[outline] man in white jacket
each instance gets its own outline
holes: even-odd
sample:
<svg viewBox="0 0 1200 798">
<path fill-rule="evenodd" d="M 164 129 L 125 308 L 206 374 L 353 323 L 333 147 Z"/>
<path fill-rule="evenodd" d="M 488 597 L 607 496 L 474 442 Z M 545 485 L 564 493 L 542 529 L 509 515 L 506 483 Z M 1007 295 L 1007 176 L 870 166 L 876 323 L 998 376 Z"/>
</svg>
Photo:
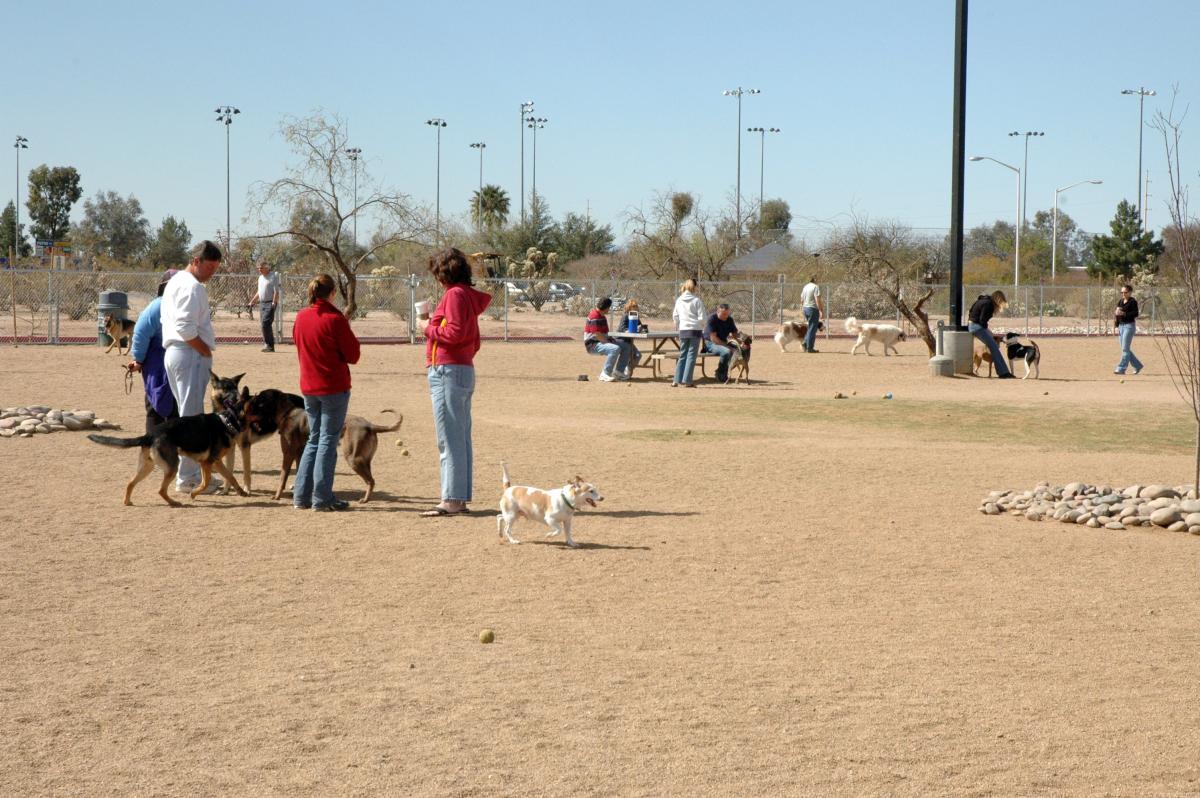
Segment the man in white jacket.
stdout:
<svg viewBox="0 0 1200 798">
<path fill-rule="evenodd" d="M 223 258 L 221 250 L 212 242 L 206 240 L 195 246 L 189 266 L 171 278 L 163 294 L 161 305 L 161 318 L 165 369 L 180 417 L 204 414 L 204 401 L 212 366 L 212 350 L 216 347 L 208 295 L 204 284 L 216 273 Z M 199 485 L 201 478 L 200 465 L 190 458 L 182 458 L 175 483 L 177 492 L 189 492 Z M 220 479 L 211 477 L 208 492 L 214 492 L 224 485 Z"/>
</svg>

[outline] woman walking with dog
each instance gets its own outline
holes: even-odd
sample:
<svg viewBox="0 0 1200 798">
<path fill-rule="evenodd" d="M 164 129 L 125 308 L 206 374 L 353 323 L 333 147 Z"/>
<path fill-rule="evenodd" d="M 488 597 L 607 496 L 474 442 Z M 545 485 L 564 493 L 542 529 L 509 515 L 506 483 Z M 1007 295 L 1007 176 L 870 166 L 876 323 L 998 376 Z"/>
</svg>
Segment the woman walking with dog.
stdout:
<svg viewBox="0 0 1200 798">
<path fill-rule="evenodd" d="M 425 329 L 427 369 L 440 461 L 441 503 L 422 513 L 421 517 L 437 517 L 467 513 L 473 486 L 473 452 L 471 436 L 471 406 L 475 385 L 474 357 L 481 345 L 478 318 L 492 300 L 490 295 L 474 288 L 470 263 L 466 255 L 456 248 L 447 248 L 429 258 L 429 271 L 446 290 L 431 317 L 426 311 L 418 316 L 427 323 Z"/>
<path fill-rule="evenodd" d="M 996 312 L 1004 310 L 1008 303 L 1003 291 L 997 290 L 990 295 L 980 295 L 970 309 L 968 329 L 971 334 L 987 346 L 1000 379 L 1015 379 L 999 346 L 988 328 L 989 321 Z"/>
<path fill-rule="evenodd" d="M 360 345 L 345 316 L 329 300 L 336 285 L 329 274 L 320 274 L 308 284 L 308 305 L 297 314 L 293 329 L 300 367 L 300 387 L 309 427 L 309 435 L 299 463 L 293 489 L 294 508 L 318 511 L 344 511 L 350 504 L 333 496 L 333 485 L 338 444 L 347 413 L 351 388 L 350 365 L 360 361 Z"/>
<path fill-rule="evenodd" d="M 680 352 L 672 387 L 680 385 L 694 389 L 693 374 L 699 348 L 701 344 L 707 315 L 703 302 L 696 294 L 697 286 L 695 279 L 690 278 L 682 284 L 681 292 L 674 305 L 673 316 L 679 336 Z"/>
<path fill-rule="evenodd" d="M 1131 350 L 1132 341 L 1136 331 L 1136 318 L 1140 315 L 1137 300 L 1132 296 L 1132 285 L 1124 284 L 1120 290 L 1121 297 L 1115 310 L 1114 322 L 1118 332 L 1122 356 L 1117 366 L 1114 370 L 1115 374 L 1123 375 L 1128 367 L 1132 364 L 1134 376 L 1140 373 L 1143 367 L 1142 363 Z"/>
</svg>

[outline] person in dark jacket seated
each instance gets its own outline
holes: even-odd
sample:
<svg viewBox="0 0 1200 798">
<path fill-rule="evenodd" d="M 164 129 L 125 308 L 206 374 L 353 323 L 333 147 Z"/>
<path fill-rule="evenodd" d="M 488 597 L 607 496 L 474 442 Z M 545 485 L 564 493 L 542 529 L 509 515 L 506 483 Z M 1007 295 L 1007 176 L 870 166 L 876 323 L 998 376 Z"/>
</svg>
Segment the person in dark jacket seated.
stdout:
<svg viewBox="0 0 1200 798">
<path fill-rule="evenodd" d="M 985 344 L 988 348 L 1000 379 L 1015 379 L 999 346 L 988 328 L 988 324 L 993 315 L 1007 306 L 1007 299 L 1002 291 L 997 290 L 990 295 L 980 295 L 970 309 L 968 329 L 972 335 Z"/>
</svg>

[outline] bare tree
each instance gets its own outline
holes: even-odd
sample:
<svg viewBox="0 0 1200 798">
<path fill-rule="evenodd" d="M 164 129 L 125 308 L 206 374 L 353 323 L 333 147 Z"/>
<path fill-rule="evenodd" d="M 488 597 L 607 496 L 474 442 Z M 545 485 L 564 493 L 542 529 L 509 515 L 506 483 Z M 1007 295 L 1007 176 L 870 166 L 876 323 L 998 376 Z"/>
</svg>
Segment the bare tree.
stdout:
<svg viewBox="0 0 1200 798">
<path fill-rule="evenodd" d="M 324 256 L 328 264 L 337 270 L 348 317 L 357 314 L 356 280 L 360 267 L 382 248 L 398 242 L 414 240 L 430 230 L 427 221 L 404 194 L 384 190 L 372 180 L 362 160 L 358 162 L 357 175 L 359 200 L 355 206 L 351 163 L 346 151 L 348 143 L 344 121 L 318 112 L 306 118 L 286 117 L 281 124 L 280 131 L 298 159 L 284 177 L 271 183 L 257 184 L 252 191 L 250 213 L 257 216 L 259 226 L 274 231 L 258 235 L 258 239 L 286 238 Z M 355 215 L 378 225 L 367 246 L 357 247 L 349 234 Z"/>
<path fill-rule="evenodd" d="M 1169 374 L 1182 399 L 1191 406 L 1195 423 L 1196 439 L 1193 485 L 1200 489 L 1200 225 L 1195 217 L 1189 215 L 1187 185 L 1182 172 L 1180 146 L 1183 124 L 1187 109 L 1177 114 L 1174 97 L 1167 113 L 1158 111 L 1151 125 L 1162 135 L 1168 165 L 1169 195 L 1166 202 L 1171 220 L 1170 238 L 1172 257 L 1166 260 L 1165 266 L 1172 272 L 1164 276 L 1181 287 L 1172 295 L 1183 334 L 1156 336 L 1156 343 L 1167 356 Z"/>
<path fill-rule="evenodd" d="M 934 293 L 933 288 L 921 283 L 922 276 L 942 255 L 935 245 L 914 239 L 910 228 L 895 222 L 869 223 L 866 219 L 854 217 L 850 226 L 834 233 L 825 249 L 825 253 L 834 266 L 842 266 L 848 279 L 865 282 L 883 294 L 894 308 L 910 323 L 926 344 L 931 357 L 936 353 L 936 342 L 929 325 L 929 317 L 925 306 Z"/>
<path fill-rule="evenodd" d="M 705 280 L 721 280 L 725 267 L 734 256 L 734 227 L 731 219 L 716 216 L 698 206 L 691 194 L 683 192 L 670 193 L 656 193 L 648 210 L 640 207 L 631 209 L 626 213 L 626 228 L 630 233 L 631 240 L 627 249 L 630 262 L 643 274 L 648 274 L 658 279 L 695 276 Z"/>
</svg>

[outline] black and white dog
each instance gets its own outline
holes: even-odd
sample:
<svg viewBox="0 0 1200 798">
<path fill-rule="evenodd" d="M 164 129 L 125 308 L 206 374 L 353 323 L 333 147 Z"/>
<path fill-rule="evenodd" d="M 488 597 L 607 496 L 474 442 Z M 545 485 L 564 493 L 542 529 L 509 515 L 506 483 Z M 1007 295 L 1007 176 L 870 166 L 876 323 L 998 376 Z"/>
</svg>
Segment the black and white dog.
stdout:
<svg viewBox="0 0 1200 798">
<path fill-rule="evenodd" d="M 1040 377 L 1040 347 L 1031 339 L 1026 339 L 1022 343 L 1020 333 L 1010 331 L 1004 335 L 1004 344 L 1006 348 L 1006 354 L 1010 367 L 1019 360 L 1023 360 L 1026 367 L 1025 373 L 1022 379 L 1027 379 L 1032 369 L 1035 379 Z"/>
</svg>

